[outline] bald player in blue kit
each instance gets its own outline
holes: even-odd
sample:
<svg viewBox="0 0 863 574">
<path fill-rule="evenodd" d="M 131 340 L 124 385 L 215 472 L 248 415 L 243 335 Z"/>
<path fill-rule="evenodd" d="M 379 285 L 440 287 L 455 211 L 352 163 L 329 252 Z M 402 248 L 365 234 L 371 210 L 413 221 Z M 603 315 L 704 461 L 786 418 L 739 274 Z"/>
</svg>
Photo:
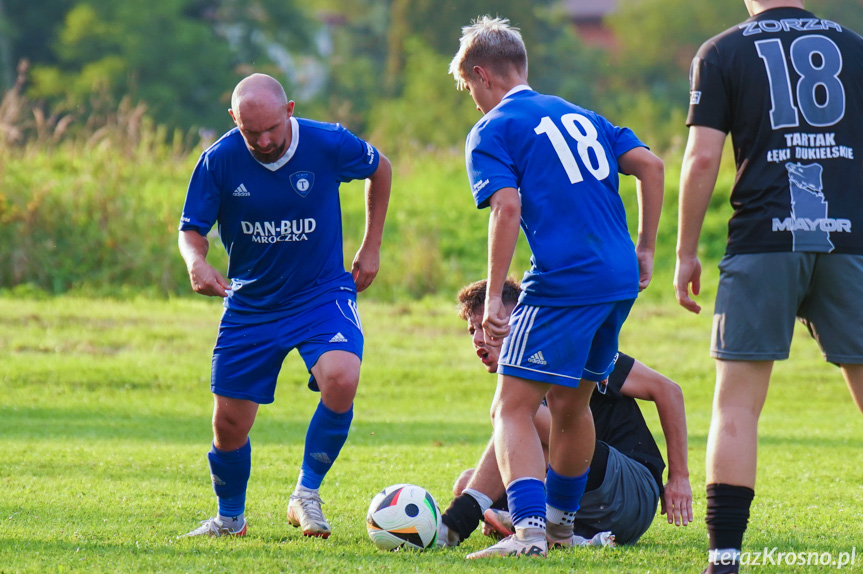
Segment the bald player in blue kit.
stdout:
<svg viewBox="0 0 863 574">
<path fill-rule="evenodd" d="M 192 286 L 197 293 L 224 298 L 224 310 L 212 360 L 211 389 L 214 396 L 213 441 L 208 460 L 219 512 L 185 536 L 242 536 L 246 534 L 245 501 L 251 466 L 250 432 L 260 404 L 271 404 L 283 359 L 296 347 L 310 373 L 309 388 L 322 394 L 308 427 L 301 470 L 287 509 L 287 521 L 308 536 L 327 538 L 331 530 L 322 512 L 319 487 L 347 439 L 360 372 L 364 339 L 356 303 L 356 294 L 371 285 L 379 269 L 381 240 L 391 187 L 391 165 L 376 149 L 339 125 L 299 119 L 278 80 L 263 74 L 254 74 L 240 81 L 233 92 L 230 114 L 236 125 L 201 155 L 190 181 L 180 226 L 179 247 L 188 269 Z M 344 268 L 339 185 L 354 179 L 366 179 L 366 225 L 364 238 L 349 273 Z M 205 260 L 210 245 L 206 236 L 215 223 L 229 257 L 227 279 Z"/>
<path fill-rule="evenodd" d="M 664 165 L 629 129 L 616 127 L 597 114 L 559 98 L 534 92 L 527 84 L 527 52 L 519 32 L 504 19 L 485 16 L 465 27 L 450 70 L 459 88 L 467 88 L 483 116 L 467 137 L 465 156 L 475 203 L 480 208 L 490 207 L 487 297 L 482 327 L 488 344 L 502 345 L 498 370 L 498 385 L 493 403 L 494 445 L 516 533 L 485 550 L 470 554 L 468 558 L 495 556 L 546 556 L 549 542 L 572 537 L 574 517 L 586 484 L 596 436 L 588 403 L 595 383 L 605 380 L 613 369 L 621 326 L 639 292 L 650 283 L 664 181 Z M 511 318 L 501 298 L 520 226 L 532 251 L 531 269 L 524 274 L 521 296 Z M 618 172 L 637 177 L 640 212 L 638 242 L 633 246 L 618 188 Z M 545 396 L 551 415 L 550 449 L 547 469 L 533 417 Z"/>
</svg>

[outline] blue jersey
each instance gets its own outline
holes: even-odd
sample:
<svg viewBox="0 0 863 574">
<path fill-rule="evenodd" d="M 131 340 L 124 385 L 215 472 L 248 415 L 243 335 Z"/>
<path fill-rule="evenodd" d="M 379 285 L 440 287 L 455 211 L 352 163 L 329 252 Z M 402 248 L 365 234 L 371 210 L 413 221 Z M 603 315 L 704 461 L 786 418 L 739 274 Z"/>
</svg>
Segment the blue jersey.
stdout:
<svg viewBox="0 0 863 574">
<path fill-rule="evenodd" d="M 231 130 L 202 154 L 191 177 L 180 226 L 181 230 L 194 230 L 205 236 L 217 221 L 218 231 L 229 257 L 228 274 L 232 288 L 225 300 L 225 319 L 234 322 L 260 322 L 303 311 L 329 300 L 355 297 L 356 289 L 352 276 L 344 269 L 342 230 L 339 190 L 340 182 L 370 177 L 376 170 L 380 159 L 376 149 L 338 125 L 291 118 L 292 142 L 282 158 L 271 164 L 261 164 L 251 154 L 237 128 Z"/>
<path fill-rule="evenodd" d="M 475 201 L 479 208 L 488 207 L 491 196 L 500 189 L 510 187 L 518 190 L 521 202 L 521 226 L 532 252 L 531 267 L 524 275 L 520 300 L 526 304 L 542 306 L 573 306 L 632 299 L 638 295 L 638 266 L 618 188 L 618 158 L 631 149 L 645 146 L 630 129 L 616 127 L 597 114 L 556 97 L 541 94 L 526 88 L 512 91 L 474 126 L 466 141 L 466 165 Z"/>
</svg>

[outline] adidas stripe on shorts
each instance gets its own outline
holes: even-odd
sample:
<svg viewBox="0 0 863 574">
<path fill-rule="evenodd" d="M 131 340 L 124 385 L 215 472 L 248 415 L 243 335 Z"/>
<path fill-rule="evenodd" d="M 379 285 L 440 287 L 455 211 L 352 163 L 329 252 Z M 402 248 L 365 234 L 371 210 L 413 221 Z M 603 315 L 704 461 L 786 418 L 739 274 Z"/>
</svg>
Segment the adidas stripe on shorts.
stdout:
<svg viewBox="0 0 863 574">
<path fill-rule="evenodd" d="M 277 378 L 285 358 L 292 349 L 297 348 L 309 372 L 324 352 L 339 350 L 350 352 L 362 359 L 364 339 L 356 302 L 351 299 L 338 299 L 309 311 L 258 324 L 241 324 L 222 321 L 213 355 L 211 377 L 211 390 L 214 394 L 268 404 L 273 402 Z M 308 387 L 315 391 L 320 390 L 311 374 Z"/>
<path fill-rule="evenodd" d="M 510 319 L 510 332 L 504 340 L 498 365 L 498 373 L 536 381 L 577 388 L 582 378 L 592 381 L 601 381 L 608 377 L 614 367 L 614 362 L 618 349 L 618 333 L 632 306 L 634 299 L 615 302 L 571 307 L 539 307 L 518 303 Z"/>
</svg>

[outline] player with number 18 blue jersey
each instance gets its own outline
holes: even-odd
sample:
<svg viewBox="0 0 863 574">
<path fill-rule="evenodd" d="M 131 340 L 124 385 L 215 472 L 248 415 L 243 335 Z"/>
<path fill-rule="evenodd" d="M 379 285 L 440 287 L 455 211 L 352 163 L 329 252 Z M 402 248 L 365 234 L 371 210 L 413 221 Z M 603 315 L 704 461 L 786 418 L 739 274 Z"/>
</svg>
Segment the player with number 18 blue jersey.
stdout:
<svg viewBox="0 0 863 574">
<path fill-rule="evenodd" d="M 633 149 L 645 146 L 630 129 L 616 127 L 599 115 L 554 96 L 539 94 L 523 84 L 514 88 L 476 124 L 467 139 L 467 168 L 476 203 L 480 208 L 488 206 L 492 195 L 502 188 L 520 189 L 521 224 L 532 253 L 532 267 L 524 274 L 522 303 L 542 306 L 570 306 L 633 299 L 638 295 L 638 267 L 622 201 L 618 192 L 618 157 Z"/>
<path fill-rule="evenodd" d="M 499 381 L 492 409 L 495 419 L 494 442 L 516 534 L 467 558 L 506 555 L 546 555 L 548 541 L 572 546 L 573 519 L 586 485 L 588 466 L 593 454 L 594 430 L 589 405 L 593 383 L 605 380 L 613 369 L 619 330 L 640 290 L 650 282 L 664 181 L 663 164 L 630 130 L 616 127 L 597 114 L 556 97 L 539 94 L 527 86 L 527 53 L 519 32 L 504 19 L 484 17 L 464 28 L 459 50 L 449 67 L 459 87 L 467 88 L 483 117 L 470 132 L 466 145 L 466 165 L 477 207 L 490 207 L 488 277 L 483 328 L 487 345 L 503 345 L 498 365 Z M 521 227 L 532 250 L 531 268 L 524 275 L 520 300 L 510 317 L 501 295 Z M 634 249 L 618 189 L 618 172 L 637 176 L 640 210 L 638 242 Z M 563 438 L 551 441 L 548 469 L 532 418 L 545 396 L 551 413 L 552 435 Z"/>
</svg>

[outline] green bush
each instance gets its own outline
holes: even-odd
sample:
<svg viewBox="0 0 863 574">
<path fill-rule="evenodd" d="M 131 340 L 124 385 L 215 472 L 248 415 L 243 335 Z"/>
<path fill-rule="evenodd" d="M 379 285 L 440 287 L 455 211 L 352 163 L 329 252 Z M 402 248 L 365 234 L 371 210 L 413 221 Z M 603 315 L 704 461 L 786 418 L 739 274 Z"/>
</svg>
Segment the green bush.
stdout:
<svg viewBox="0 0 863 574">
<path fill-rule="evenodd" d="M 157 293 L 179 293 L 187 283 L 185 268 L 176 250 L 176 229 L 186 184 L 195 159 L 189 155 L 178 152 L 155 130 L 151 137 L 142 137 L 136 145 L 123 145 L 112 139 L 91 142 L 67 141 L 52 147 L 35 142 L 22 149 L 4 149 L 5 160 L 0 180 L 0 285 L 6 288 L 27 283 L 52 293 L 81 289 L 107 294 L 121 294 L 127 291 Z"/>
<path fill-rule="evenodd" d="M 79 292 L 120 297 L 140 293 L 163 296 L 191 294 L 186 271 L 176 246 L 177 226 L 188 180 L 200 150 L 184 151 L 182 143 L 164 143 L 166 135 L 144 123 L 136 143 L 113 137 L 48 145 L 35 141 L 22 148 L 6 148 L 0 175 L 0 288 L 8 289 L 23 285 L 50 293 Z M 380 274 L 366 296 L 387 301 L 413 299 L 436 293 L 452 294 L 465 283 L 485 276 L 488 211 L 474 208 L 460 150 L 391 153 L 395 168 L 393 187 L 385 231 Z M 679 158 L 676 154 L 667 159 L 667 188 L 656 261 L 657 281 L 645 297 L 669 297 L 674 264 Z M 727 160 L 703 230 L 705 265 L 714 265 L 723 252 L 729 209 L 727 199 L 734 173 Z M 342 193 L 346 266 L 350 264 L 364 232 L 364 202 L 362 181 L 343 186 Z M 637 223 L 635 188 L 633 178 L 623 177 L 620 186 L 633 232 Z M 529 264 L 529 250 L 521 238 L 511 272 L 519 278 Z M 213 237 L 209 261 L 224 270 L 227 259 L 217 237 Z"/>
</svg>

